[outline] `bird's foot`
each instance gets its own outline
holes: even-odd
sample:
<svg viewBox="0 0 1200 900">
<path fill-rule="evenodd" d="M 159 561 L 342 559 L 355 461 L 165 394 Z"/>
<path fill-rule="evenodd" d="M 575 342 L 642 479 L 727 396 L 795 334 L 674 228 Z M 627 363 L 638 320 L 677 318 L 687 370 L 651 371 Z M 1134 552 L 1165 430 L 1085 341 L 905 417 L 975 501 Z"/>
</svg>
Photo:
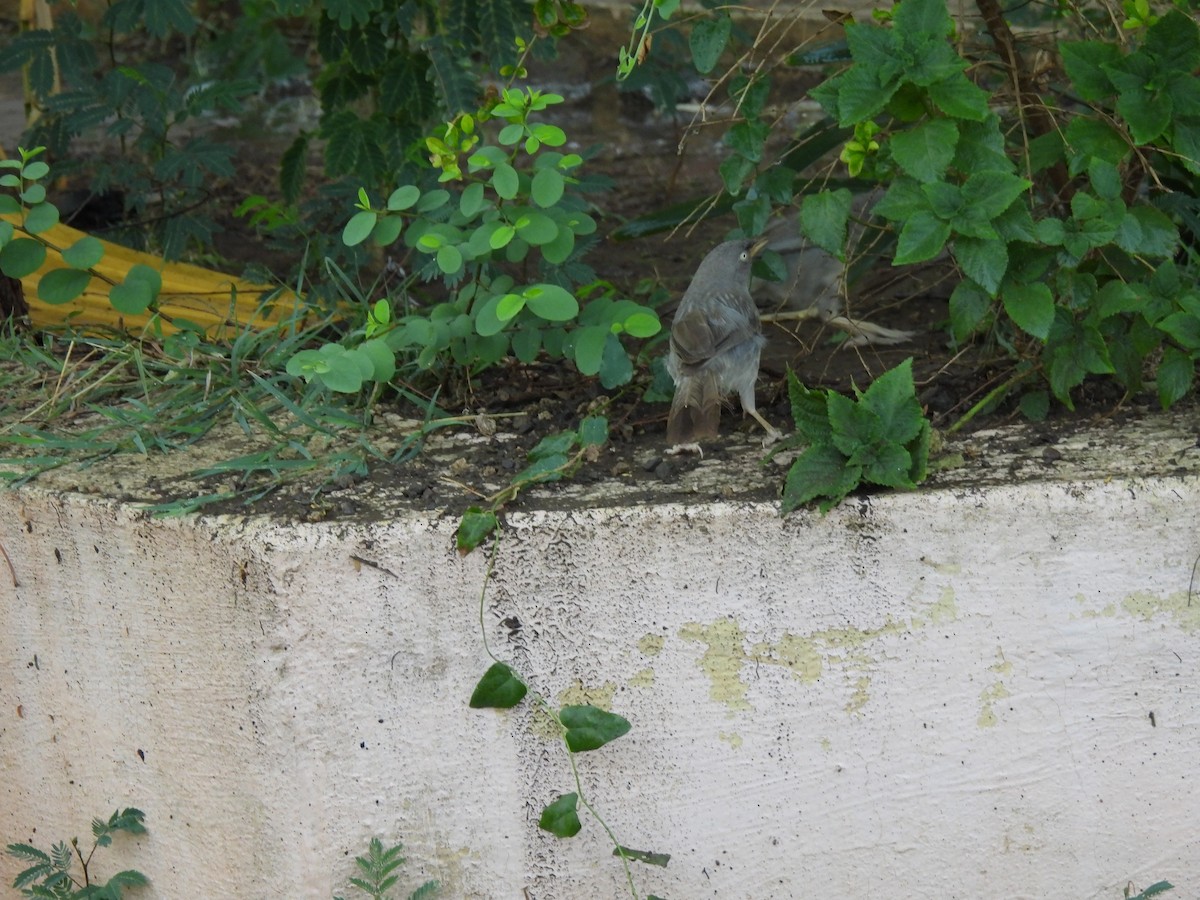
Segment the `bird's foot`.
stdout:
<svg viewBox="0 0 1200 900">
<path fill-rule="evenodd" d="M 688 443 L 681 443 L 674 445 L 666 450 L 665 454 L 669 456 L 675 456 L 685 454 L 696 453 L 702 460 L 704 455 L 701 445 L 697 442 L 690 442 Z"/>
</svg>

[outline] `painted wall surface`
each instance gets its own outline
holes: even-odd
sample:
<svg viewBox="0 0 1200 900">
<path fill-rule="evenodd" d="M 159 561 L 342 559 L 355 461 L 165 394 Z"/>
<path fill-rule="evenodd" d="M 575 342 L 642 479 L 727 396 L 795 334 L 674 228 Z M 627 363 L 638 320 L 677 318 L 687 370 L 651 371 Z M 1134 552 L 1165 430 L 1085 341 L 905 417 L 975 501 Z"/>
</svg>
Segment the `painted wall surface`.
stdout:
<svg viewBox="0 0 1200 900">
<path fill-rule="evenodd" d="M 769 505 L 721 503 L 574 508 L 511 515 L 482 612 L 490 644 L 553 703 L 594 702 L 630 719 L 630 734 L 578 760 L 585 789 L 626 846 L 672 854 L 667 868 L 635 867 L 638 890 L 670 898 L 1106 898 L 1167 878 L 1180 898 L 1200 896 L 1200 597 L 1192 575 L 1200 548 L 1200 479 L 1189 477 L 937 489 L 851 501 L 825 517 L 804 512 L 781 521 Z M 90 818 L 130 805 L 144 809 L 149 833 L 97 853 L 101 874 L 136 867 L 152 878 L 151 897 L 327 897 L 345 887 L 371 836 L 406 844 L 408 888 L 437 877 L 452 898 L 603 898 L 623 896 L 624 875 L 600 826 L 584 813 L 580 836 L 562 841 L 537 830 L 540 807 L 574 786 L 566 756 L 526 704 L 509 713 L 469 709 L 466 701 L 488 662 L 480 643 L 479 602 L 488 556 L 453 552 L 454 520 L 405 515 L 371 524 L 294 524 L 255 519 L 151 520 L 118 504 L 27 488 L 0 494 L 0 535 L 20 584 L 0 566 L 0 843 L 86 837 Z M 0 882 L 9 885 L 20 863 L 2 856 Z"/>
</svg>

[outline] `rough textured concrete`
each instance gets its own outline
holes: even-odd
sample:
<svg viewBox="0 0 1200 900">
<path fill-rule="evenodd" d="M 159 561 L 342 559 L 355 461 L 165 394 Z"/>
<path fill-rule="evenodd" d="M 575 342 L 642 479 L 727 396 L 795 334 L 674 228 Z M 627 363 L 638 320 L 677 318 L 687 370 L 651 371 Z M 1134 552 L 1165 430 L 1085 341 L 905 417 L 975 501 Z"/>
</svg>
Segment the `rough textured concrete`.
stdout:
<svg viewBox="0 0 1200 900">
<path fill-rule="evenodd" d="M 489 641 L 554 704 L 591 701 L 631 720 L 629 735 L 578 759 L 584 788 L 626 846 L 672 854 L 668 868 L 634 867 L 639 892 L 679 898 L 1120 897 L 1125 884 L 1171 879 L 1179 897 L 1200 896 L 1200 786 L 1194 774 L 1200 735 L 1200 602 L 1192 576 L 1200 548 L 1200 463 L 1195 422 L 1176 416 L 1032 447 L 1028 431 L 974 438 L 960 447 L 972 461 L 916 493 L 853 499 L 826 517 L 804 512 L 781 521 L 772 504 L 729 501 L 624 504 L 610 492 L 547 491 L 508 522 L 483 611 Z M 625 878 L 601 828 L 586 814 L 578 837 L 560 841 L 537 830 L 540 806 L 575 786 L 565 755 L 527 704 L 510 713 L 469 710 L 466 699 L 487 664 L 477 619 L 488 556 L 455 554 L 452 518 L 398 510 L 372 524 L 295 524 L 255 518 L 152 520 L 128 506 L 35 487 L 0 493 L 0 535 L 20 584 L 0 576 L 0 841 L 50 842 L 87 831 L 90 818 L 130 804 L 146 811 L 149 834 L 98 853 L 101 875 L 132 866 L 152 877 L 152 897 L 327 897 L 345 883 L 372 835 L 406 843 L 408 888 L 434 876 L 450 898 L 621 897 Z M 8 885 L 20 865 L 0 857 L 0 881 Z"/>
</svg>

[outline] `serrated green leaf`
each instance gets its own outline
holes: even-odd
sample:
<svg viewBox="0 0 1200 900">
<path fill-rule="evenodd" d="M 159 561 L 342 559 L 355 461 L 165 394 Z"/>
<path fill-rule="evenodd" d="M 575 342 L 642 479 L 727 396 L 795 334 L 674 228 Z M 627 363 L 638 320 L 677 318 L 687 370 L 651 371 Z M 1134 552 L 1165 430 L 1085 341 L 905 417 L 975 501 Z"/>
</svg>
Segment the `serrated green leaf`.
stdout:
<svg viewBox="0 0 1200 900">
<path fill-rule="evenodd" d="M 1002 298 L 1005 311 L 1015 324 L 1029 334 L 1043 341 L 1048 337 L 1055 316 L 1053 296 L 1048 286 L 1041 283 L 1023 285 L 1011 283 L 1005 287 Z"/>
<path fill-rule="evenodd" d="M 581 825 L 577 812 L 578 795 L 574 792 L 560 796 L 544 808 L 539 820 L 539 828 L 561 838 L 572 837 L 580 831 Z"/>
<path fill-rule="evenodd" d="M 846 457 L 831 444 L 813 444 L 792 463 L 785 481 L 781 504 L 781 512 L 785 515 L 802 505 L 818 498 L 827 498 L 828 504 L 821 504 L 825 508 L 832 508 L 860 484 L 861 471 L 856 467 L 848 466 Z"/>
<path fill-rule="evenodd" d="M 912 373 L 912 357 L 887 371 L 874 380 L 859 402 L 874 411 L 882 425 L 882 436 L 887 440 L 903 446 L 919 434 L 923 418 L 921 406 L 916 396 Z"/>
<path fill-rule="evenodd" d="M 986 291 L 968 279 L 964 279 L 956 286 L 949 299 L 949 309 L 952 334 L 956 342 L 963 342 L 973 334 L 983 322 L 991 308 L 991 299 Z"/>
<path fill-rule="evenodd" d="M 484 510 L 476 506 L 472 506 L 467 509 L 460 521 L 456 534 L 456 546 L 459 553 L 463 555 L 473 550 L 497 529 L 499 523 L 493 510 Z"/>
<path fill-rule="evenodd" d="M 849 462 L 862 464 L 862 480 L 882 486 L 897 489 L 911 489 L 916 486 L 910 478 L 913 461 L 908 451 L 898 443 L 888 441 L 871 448 L 862 461 L 852 457 Z M 922 423 L 918 422 L 918 434 Z"/>
<path fill-rule="evenodd" d="M 841 261 L 845 261 L 845 246 L 848 222 L 853 203 L 853 194 L 845 188 L 805 196 L 801 204 L 800 219 L 802 231 L 809 240 Z"/>
<path fill-rule="evenodd" d="M 951 233 L 950 224 L 929 211 L 924 210 L 914 214 L 903 225 L 898 239 L 894 265 L 902 265 L 926 261 L 939 255 L 945 247 Z"/>
<path fill-rule="evenodd" d="M 827 392 L 809 389 L 802 384 L 792 371 L 788 371 L 788 389 L 792 415 L 798 434 L 807 442 L 813 444 L 831 443 L 832 439 L 832 431 L 829 421 L 827 403 Z"/>
<path fill-rule="evenodd" d="M 958 237 L 954 243 L 954 258 L 966 275 L 987 292 L 990 297 L 995 297 L 1009 263 L 1007 244 L 1004 240 L 988 240 L 966 237 Z"/>
<path fill-rule="evenodd" d="M 895 133 L 890 143 L 894 160 L 906 173 L 921 182 L 932 182 L 942 177 L 954 157 L 959 138 L 958 128 L 951 119 L 929 119 L 913 128 Z"/>
<path fill-rule="evenodd" d="M 957 71 L 929 85 L 926 89 L 930 100 L 946 115 L 958 119 L 977 122 L 984 122 L 990 116 L 989 101 L 989 94 L 973 82 L 961 71 Z"/>
<path fill-rule="evenodd" d="M 526 695 L 528 688 L 512 668 L 502 662 L 494 662 L 477 684 L 470 698 L 469 705 L 472 709 L 487 708 L 509 709 L 517 705 Z M 478 545 L 478 540 L 471 548 Z"/>
<path fill-rule="evenodd" d="M 1097 41 L 1072 42 L 1067 40 L 1059 45 L 1064 67 L 1077 92 L 1082 99 L 1089 101 L 1102 100 L 1113 93 L 1114 89 L 1105 68 L 1120 61 L 1121 53 L 1116 43 Z"/>
<path fill-rule="evenodd" d="M 631 724 L 622 717 L 590 705 L 570 705 L 562 708 L 559 713 L 559 719 L 566 729 L 565 739 L 569 749 L 574 753 L 585 752 L 597 749 L 605 744 L 622 736 L 630 730 Z"/>
</svg>

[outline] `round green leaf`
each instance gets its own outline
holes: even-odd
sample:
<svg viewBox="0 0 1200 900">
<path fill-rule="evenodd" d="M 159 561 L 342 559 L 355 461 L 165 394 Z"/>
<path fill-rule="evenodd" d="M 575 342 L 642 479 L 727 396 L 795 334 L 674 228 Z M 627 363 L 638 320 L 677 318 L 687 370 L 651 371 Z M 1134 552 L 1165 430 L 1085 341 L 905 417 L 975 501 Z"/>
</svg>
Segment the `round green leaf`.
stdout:
<svg viewBox="0 0 1200 900">
<path fill-rule="evenodd" d="M 541 252 L 544 259 L 548 262 L 555 265 L 562 263 L 570 256 L 573 251 L 575 243 L 575 233 L 568 228 L 560 228 L 553 240 L 541 246 Z"/>
<path fill-rule="evenodd" d="M 370 361 L 372 368 L 370 379 L 380 383 L 386 383 L 394 376 L 396 369 L 395 354 L 381 337 L 365 341 L 357 348 L 357 352 L 363 357 Z"/>
<path fill-rule="evenodd" d="M 539 142 L 548 146 L 555 147 L 562 146 L 566 141 L 566 136 L 564 130 L 555 125 L 545 124 L 537 124 L 530 127 L 533 137 Z"/>
<path fill-rule="evenodd" d="M 378 246 L 387 246 L 397 240 L 405 224 L 404 219 L 398 216 L 384 216 L 379 219 L 371 233 L 372 240 Z"/>
<path fill-rule="evenodd" d="M 373 211 L 365 210 L 357 213 L 349 220 L 343 230 L 342 239 L 347 246 L 354 246 L 365 240 L 372 232 L 378 219 L 378 214 Z"/>
<path fill-rule="evenodd" d="M 527 327 L 518 329 L 513 332 L 511 338 L 511 344 L 513 352 L 517 359 L 524 363 L 532 363 L 537 357 L 540 351 L 542 342 L 542 331 L 538 328 Z"/>
<path fill-rule="evenodd" d="M 21 208 L 20 204 L 15 197 L 9 194 L 0 194 L 0 215 L 9 215 L 19 213 Z"/>
<path fill-rule="evenodd" d="M 91 278 L 91 274 L 85 270 L 75 269 L 58 269 L 47 273 L 38 282 L 37 293 L 39 298 L 49 304 L 58 305 L 67 303 L 77 298 L 86 288 Z"/>
<path fill-rule="evenodd" d="M 559 227 L 553 219 L 542 213 L 532 210 L 521 216 L 516 226 L 516 230 L 522 239 L 532 245 L 542 245 L 553 241 L 559 233 Z"/>
<path fill-rule="evenodd" d="M 21 237 L 8 242 L 0 251 L 0 271 L 9 277 L 19 279 L 31 274 L 40 268 L 46 258 L 46 247 L 32 238 Z"/>
<path fill-rule="evenodd" d="M 496 334 L 503 330 L 505 323 L 498 316 L 497 311 L 502 298 L 500 294 L 488 299 L 475 316 L 475 331 L 480 335 L 486 337 Z"/>
<path fill-rule="evenodd" d="M 136 280 L 115 285 L 110 289 L 109 298 L 112 307 L 124 315 L 138 315 L 145 311 L 150 305 L 153 299 L 153 294 L 149 285 L 145 282 Z"/>
<path fill-rule="evenodd" d="M 86 269 L 97 264 L 104 257 L 104 247 L 101 241 L 91 236 L 84 236 L 62 252 L 63 261 L 75 269 Z"/>
<path fill-rule="evenodd" d="M 506 146 L 510 146 L 514 145 L 520 141 L 524 132 L 524 127 L 518 123 L 513 123 L 502 128 L 498 135 L 497 139 L 499 143 Z"/>
<path fill-rule="evenodd" d="M 505 162 L 496 166 L 493 172 L 491 182 L 497 194 L 502 198 L 508 200 L 515 198 L 519 190 L 519 177 L 515 169 Z"/>
<path fill-rule="evenodd" d="M 476 182 L 469 185 L 462 193 L 459 206 L 461 214 L 472 219 L 484 206 L 484 187 L 482 183 Z"/>
<path fill-rule="evenodd" d="M 45 200 L 46 194 L 46 190 L 44 186 L 39 184 L 31 184 L 24 190 L 19 193 L 20 200 L 28 206 L 33 206 L 42 204 Z"/>
<path fill-rule="evenodd" d="M 386 206 L 389 211 L 401 211 L 411 208 L 421 197 L 420 189 L 413 185 L 405 185 L 396 189 L 389 197 Z"/>
<path fill-rule="evenodd" d="M 152 300 L 157 297 L 162 287 L 162 278 L 158 271 L 147 265 L 139 263 L 132 266 L 126 275 L 125 282 L 130 283 L 137 282 L 145 284 L 150 291 Z"/>
<path fill-rule="evenodd" d="M 588 376 L 597 374 L 601 366 L 605 345 L 610 332 L 607 327 L 596 325 L 577 329 L 574 334 L 573 353 L 576 365 L 581 373 Z"/>
<path fill-rule="evenodd" d="M 546 208 L 552 207 L 559 202 L 564 192 L 565 180 L 560 172 L 552 168 L 543 168 L 534 175 L 531 184 L 531 197 L 537 205 Z"/>
<path fill-rule="evenodd" d="M 462 255 L 458 248 L 452 245 L 447 245 L 442 247 L 438 250 L 436 259 L 439 267 L 444 274 L 449 275 L 455 275 L 462 269 L 463 263 Z"/>
<path fill-rule="evenodd" d="M 638 312 L 627 317 L 624 321 L 623 326 L 625 331 L 634 337 L 641 338 L 649 338 L 661 331 L 661 324 L 657 316 L 651 312 Z"/>
<path fill-rule="evenodd" d="M 38 160 L 25 165 L 22 170 L 22 177 L 31 181 L 40 179 L 46 176 L 49 172 L 49 167 L 44 161 Z"/>
<path fill-rule="evenodd" d="M 489 238 L 489 245 L 492 249 L 497 250 L 507 246 L 512 240 L 515 235 L 515 229 L 510 225 L 506 223 L 499 223 L 491 232 Z"/>
<path fill-rule="evenodd" d="M 515 293 L 508 293 L 501 297 L 496 308 L 496 318 L 502 322 L 507 322 L 519 314 L 526 304 L 525 298 Z"/>
<path fill-rule="evenodd" d="M 418 212 L 429 212 L 440 208 L 446 204 L 450 198 L 449 192 L 443 189 L 437 189 L 424 194 L 420 197 L 416 207 Z"/>
<path fill-rule="evenodd" d="M 25 229 L 31 234 L 40 234 L 55 226 L 59 221 L 59 213 L 57 207 L 50 203 L 39 202 L 29 210 L 24 223 Z"/>
<path fill-rule="evenodd" d="M 530 310 L 541 318 L 551 321 L 567 321 L 574 318 L 579 312 L 578 302 L 572 294 L 560 286 L 541 282 L 525 288 L 522 293 Z"/>
</svg>

